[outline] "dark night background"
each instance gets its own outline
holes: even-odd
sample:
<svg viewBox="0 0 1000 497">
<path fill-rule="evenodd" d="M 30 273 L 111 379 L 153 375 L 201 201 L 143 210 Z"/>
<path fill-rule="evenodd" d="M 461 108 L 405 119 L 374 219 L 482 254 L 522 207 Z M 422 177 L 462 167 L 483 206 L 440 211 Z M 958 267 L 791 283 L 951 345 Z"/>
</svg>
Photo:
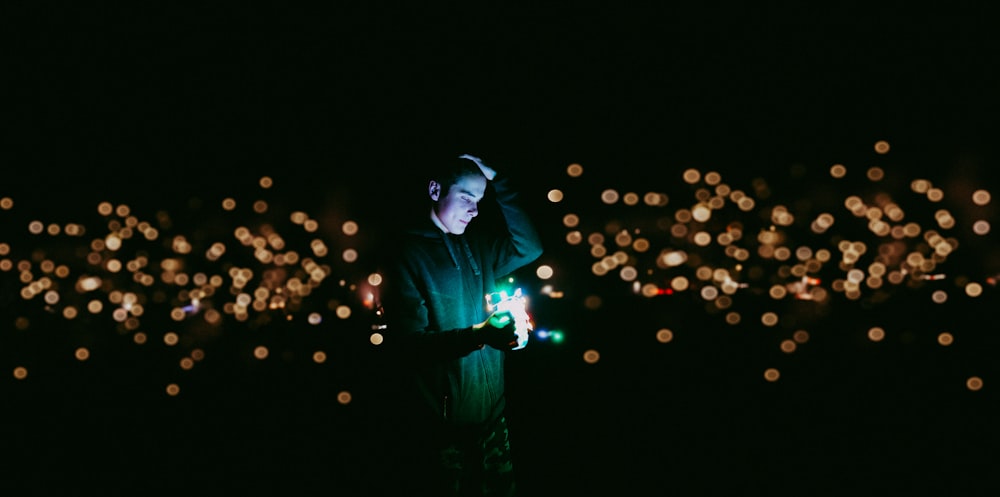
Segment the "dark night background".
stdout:
<svg viewBox="0 0 1000 497">
<path fill-rule="evenodd" d="M 334 254 L 348 245 L 360 249 L 357 264 L 339 263 L 309 304 L 322 308 L 330 299 L 352 305 L 352 318 L 339 321 L 326 307 L 323 326 L 302 326 L 303 317 L 259 325 L 227 324 L 203 344 L 207 358 L 189 372 L 178 369 L 179 352 L 160 345 L 136 346 L 106 318 L 66 320 L 21 297 L 17 271 L 0 272 L 0 385 L 4 495 L 371 495 L 394 475 L 381 473 L 386 441 L 379 435 L 396 414 L 379 410 L 377 350 L 367 342 L 372 315 L 337 280 L 362 281 L 381 228 L 413 206 L 409 190 L 424 164 L 460 153 L 474 153 L 519 180 L 547 243 L 540 263 L 553 266 L 563 299 L 543 299 L 532 266 L 518 276 L 532 293 L 535 324 L 565 331 L 565 343 L 534 342 L 508 363 L 512 436 L 524 495 L 996 495 L 996 375 L 991 373 L 998 344 L 994 287 L 969 300 L 954 283 L 964 278 L 982 282 L 1000 273 L 996 235 L 973 236 L 969 222 L 982 218 L 999 225 L 993 207 L 972 208 L 969 185 L 1000 194 L 995 176 L 998 99 L 996 16 L 984 6 L 916 8 L 897 3 L 852 9 L 833 7 L 688 6 L 630 7 L 599 5 L 365 8 L 356 3 L 321 9 L 292 6 L 253 8 L 229 3 L 184 7 L 3 7 L 1 196 L 15 199 L 14 209 L 0 212 L 0 242 L 9 244 L 13 260 L 49 257 L 67 262 L 80 256 L 57 238 L 27 233 L 28 220 L 88 225 L 88 237 L 103 232 L 96 203 L 128 204 L 140 218 L 169 210 L 173 228 L 193 240 L 231 239 L 232 229 L 255 218 L 245 207 L 266 196 L 277 224 L 295 209 L 314 213 Z M 931 287 L 901 288 L 879 305 L 848 301 L 837 293 L 823 309 L 759 297 L 741 300 L 744 324 L 728 326 L 693 295 L 645 300 L 615 276 L 593 277 L 587 247 L 566 244 L 563 215 L 576 212 L 593 232 L 612 222 L 651 226 L 649 210 L 617 210 L 599 203 L 600 190 L 671 192 L 670 213 L 694 199 L 680 179 L 685 168 L 719 171 L 736 188 L 766 177 L 776 202 L 802 208 L 869 188 L 860 172 L 875 164 L 897 179 L 881 187 L 916 204 L 908 180 L 924 177 L 943 187 L 958 222 L 959 253 L 941 265 L 951 297 L 947 305 L 930 304 Z M 777 334 L 754 319 L 771 307 L 812 336 L 794 355 L 779 352 Z M 184 329 L 151 309 L 144 330 Z M 228 195 L 237 199 L 244 215 L 220 215 L 216 206 Z M 837 225 L 846 239 L 864 238 L 841 209 Z M 846 164 L 854 176 L 838 183 L 827 172 L 834 163 Z M 890 337 L 877 345 L 864 337 L 873 324 L 887 328 Z M 361 235 L 345 240 L 338 226 L 347 219 L 358 221 Z M 957 337 L 951 348 L 938 346 L 933 337 L 946 329 Z M 257 343 L 272 349 L 267 361 L 249 358 Z M 660 327 L 676 332 L 668 345 L 654 341 Z M 552 188 L 568 194 L 563 204 L 544 200 Z M 582 179 L 565 175 L 570 163 L 584 165 Z M 323 365 L 308 359 L 317 348 L 331 355 Z M 970 376 L 984 378 L 982 391 L 964 387 Z M 762 379 L 767 367 L 781 369 L 779 382 Z M 588 349 L 601 351 L 598 364 L 582 361 Z M 266 193 L 256 183 L 265 174 L 276 182 Z M 872 150 L 878 139 L 892 146 L 883 157 Z M 88 362 L 72 358 L 79 346 L 90 348 Z M 176 381 L 182 394 L 170 398 L 163 389 Z M 29 378 L 17 381 L 10 372 L 27 366 Z M 603 300 L 596 310 L 583 305 L 594 294 Z M 336 401 L 342 390 L 354 396 L 346 406 Z M 760 220 L 747 213 L 748 232 Z"/>
</svg>

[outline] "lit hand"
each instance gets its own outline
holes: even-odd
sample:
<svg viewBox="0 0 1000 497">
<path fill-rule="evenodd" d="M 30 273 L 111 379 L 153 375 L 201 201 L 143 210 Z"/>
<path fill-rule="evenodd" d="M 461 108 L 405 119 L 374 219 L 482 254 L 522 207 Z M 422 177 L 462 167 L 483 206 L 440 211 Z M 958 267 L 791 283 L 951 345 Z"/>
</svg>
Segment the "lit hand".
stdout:
<svg viewBox="0 0 1000 497">
<path fill-rule="evenodd" d="M 473 326 L 474 331 L 479 332 L 480 340 L 487 345 L 499 350 L 510 350 L 518 345 L 518 338 L 515 318 L 511 311 L 507 310 L 503 310 L 494 312 L 483 322 Z"/>
</svg>

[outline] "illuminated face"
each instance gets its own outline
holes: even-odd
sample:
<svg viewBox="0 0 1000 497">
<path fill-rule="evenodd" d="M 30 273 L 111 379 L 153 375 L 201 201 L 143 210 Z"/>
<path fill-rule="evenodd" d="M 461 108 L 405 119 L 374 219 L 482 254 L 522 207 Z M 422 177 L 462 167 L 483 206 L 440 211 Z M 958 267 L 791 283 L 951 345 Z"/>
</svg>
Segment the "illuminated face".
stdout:
<svg viewBox="0 0 1000 497">
<path fill-rule="evenodd" d="M 442 196 L 443 186 L 432 180 L 429 185 L 429 194 L 434 203 L 432 207 L 431 216 L 436 225 L 446 233 L 457 234 L 462 234 L 474 217 L 478 216 L 478 204 L 484 196 L 488 180 L 483 176 L 467 175 L 462 177 L 453 185 L 448 190 L 446 195 Z"/>
</svg>

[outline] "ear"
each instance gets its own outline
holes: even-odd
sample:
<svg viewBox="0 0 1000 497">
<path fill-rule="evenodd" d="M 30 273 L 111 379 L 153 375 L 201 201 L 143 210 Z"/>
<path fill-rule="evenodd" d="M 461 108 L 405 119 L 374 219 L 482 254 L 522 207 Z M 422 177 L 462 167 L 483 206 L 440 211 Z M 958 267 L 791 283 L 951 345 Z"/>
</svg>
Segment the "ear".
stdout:
<svg viewBox="0 0 1000 497">
<path fill-rule="evenodd" d="M 441 186 L 436 180 L 430 180 L 428 187 L 428 192 L 431 199 L 435 202 L 439 200 L 441 193 Z"/>
</svg>

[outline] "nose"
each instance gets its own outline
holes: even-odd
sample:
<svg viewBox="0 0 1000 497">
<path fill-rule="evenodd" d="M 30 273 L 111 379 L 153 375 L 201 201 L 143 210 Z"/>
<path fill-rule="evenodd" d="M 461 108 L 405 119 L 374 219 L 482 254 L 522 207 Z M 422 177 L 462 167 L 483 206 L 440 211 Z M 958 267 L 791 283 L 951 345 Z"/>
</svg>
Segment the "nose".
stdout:
<svg viewBox="0 0 1000 497">
<path fill-rule="evenodd" d="M 476 217 L 478 214 L 478 205 L 474 205 L 470 207 L 468 211 L 469 213 L 472 217 Z"/>
</svg>

